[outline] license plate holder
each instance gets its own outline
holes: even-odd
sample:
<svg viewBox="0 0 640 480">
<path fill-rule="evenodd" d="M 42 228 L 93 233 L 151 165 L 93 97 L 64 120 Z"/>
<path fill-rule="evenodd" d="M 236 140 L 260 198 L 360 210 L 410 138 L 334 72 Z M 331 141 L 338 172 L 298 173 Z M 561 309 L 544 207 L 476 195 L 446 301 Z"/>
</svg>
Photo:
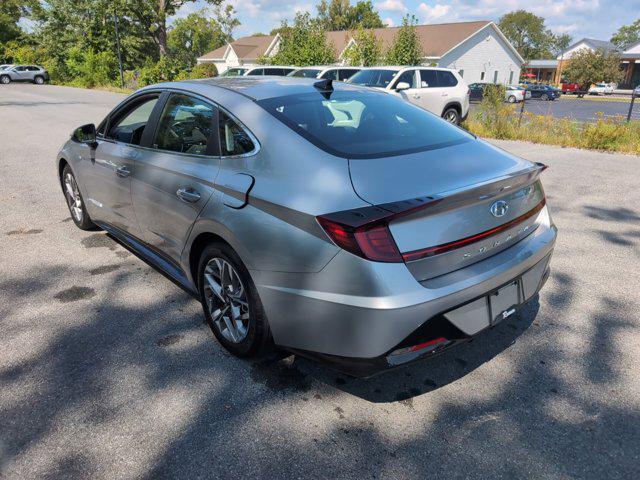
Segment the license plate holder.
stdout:
<svg viewBox="0 0 640 480">
<path fill-rule="evenodd" d="M 521 303 L 520 296 L 520 281 L 519 279 L 501 288 L 489 296 L 490 318 L 490 324 L 494 325 L 515 313 L 516 307 Z"/>
</svg>

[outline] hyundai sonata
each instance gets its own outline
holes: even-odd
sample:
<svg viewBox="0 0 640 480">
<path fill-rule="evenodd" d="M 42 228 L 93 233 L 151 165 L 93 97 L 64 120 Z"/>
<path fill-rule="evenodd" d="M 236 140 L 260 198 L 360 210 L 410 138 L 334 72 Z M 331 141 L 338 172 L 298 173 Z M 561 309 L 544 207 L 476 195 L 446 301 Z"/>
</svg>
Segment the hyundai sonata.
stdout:
<svg viewBox="0 0 640 480">
<path fill-rule="evenodd" d="M 557 231 L 548 213 L 540 177 L 545 167 L 508 154 L 432 114 L 398 98 L 363 87 L 315 79 L 267 76 L 226 78 L 168 83 L 147 87 L 128 97 L 98 125 L 79 126 L 57 156 L 56 169 L 74 222 L 80 229 L 103 228 L 200 299 L 208 324 L 221 344 L 237 356 L 253 356 L 274 345 L 302 355 L 323 359 L 352 374 L 366 376 L 391 367 L 438 354 L 507 318 L 536 294 L 546 280 Z"/>
</svg>

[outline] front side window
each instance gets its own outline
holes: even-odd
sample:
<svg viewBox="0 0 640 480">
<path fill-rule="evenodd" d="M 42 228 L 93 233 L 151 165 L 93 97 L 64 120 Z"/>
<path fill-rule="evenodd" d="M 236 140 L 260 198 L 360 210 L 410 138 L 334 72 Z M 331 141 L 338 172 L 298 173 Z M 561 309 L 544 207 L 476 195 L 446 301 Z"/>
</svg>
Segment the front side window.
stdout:
<svg viewBox="0 0 640 480">
<path fill-rule="evenodd" d="M 158 95 L 141 98 L 135 102 L 128 108 L 123 111 L 118 113 L 114 119 L 110 123 L 107 138 L 121 142 L 134 145 L 140 145 L 143 133 L 152 112 L 158 100 Z"/>
<path fill-rule="evenodd" d="M 294 71 L 288 74 L 288 76 L 302 78 L 316 78 L 317 76 L 320 72 L 320 70 L 314 69 L 303 69 L 295 71 Z"/>
<path fill-rule="evenodd" d="M 264 69 L 260 68 L 259 69 L 255 69 L 250 71 L 245 75 L 249 76 L 257 76 L 264 75 Z"/>
<path fill-rule="evenodd" d="M 418 88 L 415 72 L 415 70 L 407 70 L 401 74 L 395 82 L 394 87 L 397 87 L 399 83 L 403 82 L 409 84 L 410 88 Z"/>
<path fill-rule="evenodd" d="M 374 70 L 363 70 L 357 73 L 350 78 L 348 82 L 358 85 L 373 87 L 386 88 L 393 79 L 397 72 L 393 70 L 372 69 Z"/>
<path fill-rule="evenodd" d="M 220 151 L 222 156 L 234 156 L 246 154 L 253 152 L 256 147 L 249 134 L 235 121 L 231 117 L 221 110 L 219 113 L 219 127 Z"/>
<path fill-rule="evenodd" d="M 360 70 L 354 69 L 342 69 L 338 71 L 338 76 L 340 81 L 346 81 L 359 71 Z"/>
<path fill-rule="evenodd" d="M 397 97 L 374 92 L 354 91 L 334 91 L 327 100 L 321 92 L 271 98 L 258 101 L 258 104 L 283 123 L 315 145 L 334 155 L 346 158 L 370 158 L 392 156 L 434 149 L 471 140 L 471 136 L 460 129 L 443 121 L 434 115 L 416 106 Z"/>
<path fill-rule="evenodd" d="M 321 78 L 326 79 L 334 80 L 338 80 L 337 75 L 337 70 L 333 69 L 335 70 L 329 70 L 324 73 Z"/>
<path fill-rule="evenodd" d="M 264 75 L 268 75 L 281 76 L 285 74 L 284 70 L 280 68 L 266 68 L 264 71 Z"/>
<path fill-rule="evenodd" d="M 209 153 L 208 148 L 211 135 L 215 110 L 213 106 L 198 99 L 182 94 L 172 94 L 164 107 L 156 133 L 153 147 L 164 150 L 194 155 L 205 155 Z"/>
</svg>

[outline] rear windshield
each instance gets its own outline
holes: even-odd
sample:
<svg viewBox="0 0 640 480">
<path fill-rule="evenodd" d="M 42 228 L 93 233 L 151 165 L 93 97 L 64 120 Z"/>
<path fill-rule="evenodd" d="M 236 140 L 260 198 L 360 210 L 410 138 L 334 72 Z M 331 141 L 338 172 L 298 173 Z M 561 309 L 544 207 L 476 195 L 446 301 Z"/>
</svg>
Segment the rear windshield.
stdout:
<svg viewBox="0 0 640 480">
<path fill-rule="evenodd" d="M 363 70 L 355 74 L 349 79 L 349 83 L 371 87 L 379 87 L 386 88 L 388 84 L 392 81 L 397 72 L 394 70 L 382 70 L 376 69 L 374 70 Z"/>
<path fill-rule="evenodd" d="M 288 76 L 295 77 L 312 78 L 316 78 L 318 74 L 319 74 L 321 70 L 317 69 L 304 69 L 300 70 L 294 71 L 288 74 Z"/>
<path fill-rule="evenodd" d="M 317 146 L 334 155 L 353 159 L 393 156 L 439 148 L 468 141 L 473 137 L 436 116 L 408 102 L 389 94 L 372 91 L 335 91 L 330 95 L 317 92 L 266 99 L 256 102 L 262 107 L 296 132 Z"/>
</svg>

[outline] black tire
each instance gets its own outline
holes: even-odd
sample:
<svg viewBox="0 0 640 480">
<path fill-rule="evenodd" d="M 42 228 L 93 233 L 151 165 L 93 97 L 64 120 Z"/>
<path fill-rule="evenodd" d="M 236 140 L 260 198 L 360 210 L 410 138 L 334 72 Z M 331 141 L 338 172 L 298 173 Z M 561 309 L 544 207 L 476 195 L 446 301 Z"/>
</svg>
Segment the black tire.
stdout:
<svg viewBox="0 0 640 480">
<path fill-rule="evenodd" d="M 34 83 L 40 85 L 44 84 L 44 77 L 38 75 L 34 77 Z"/>
<path fill-rule="evenodd" d="M 0 76 L 0 83 L 6 85 L 10 83 L 11 83 L 11 78 L 7 75 L 4 75 Z"/>
<path fill-rule="evenodd" d="M 98 228 L 92 221 L 86 209 L 84 201 L 77 185 L 77 182 L 74 174 L 69 165 L 66 165 L 63 170 L 61 178 L 61 184 L 72 220 L 79 229 L 84 230 L 97 230 Z M 79 210 L 82 213 L 74 212 L 74 208 L 72 202 L 74 201 L 70 194 L 66 183 L 68 176 L 71 176 L 75 185 L 75 190 L 72 186 L 71 189 L 75 191 L 80 201 Z"/>
<path fill-rule="evenodd" d="M 516 103 L 516 97 L 512 95 L 508 97 L 508 102 L 511 103 Z"/>
<path fill-rule="evenodd" d="M 236 356 L 243 358 L 263 356 L 272 352 L 274 347 L 270 329 L 265 313 L 256 288 L 247 269 L 235 251 L 228 244 L 221 242 L 216 242 L 208 245 L 201 254 L 198 266 L 198 287 L 202 306 L 206 321 L 217 339 L 223 347 Z M 212 259 L 222 259 L 231 265 L 239 277 L 245 293 L 248 306 L 248 325 L 246 329 L 246 336 L 238 342 L 230 341 L 216 324 L 207 304 L 208 298 L 205 288 L 206 283 L 205 270 L 207 266 Z"/>
<path fill-rule="evenodd" d="M 460 115 L 457 109 L 452 107 L 448 107 L 443 113 L 441 117 L 450 123 L 457 125 L 461 124 L 460 123 Z"/>
<path fill-rule="evenodd" d="M 543 94 L 542 93 L 541 98 L 544 101 L 548 101 L 549 99 L 549 98 L 547 94 Z"/>
</svg>

